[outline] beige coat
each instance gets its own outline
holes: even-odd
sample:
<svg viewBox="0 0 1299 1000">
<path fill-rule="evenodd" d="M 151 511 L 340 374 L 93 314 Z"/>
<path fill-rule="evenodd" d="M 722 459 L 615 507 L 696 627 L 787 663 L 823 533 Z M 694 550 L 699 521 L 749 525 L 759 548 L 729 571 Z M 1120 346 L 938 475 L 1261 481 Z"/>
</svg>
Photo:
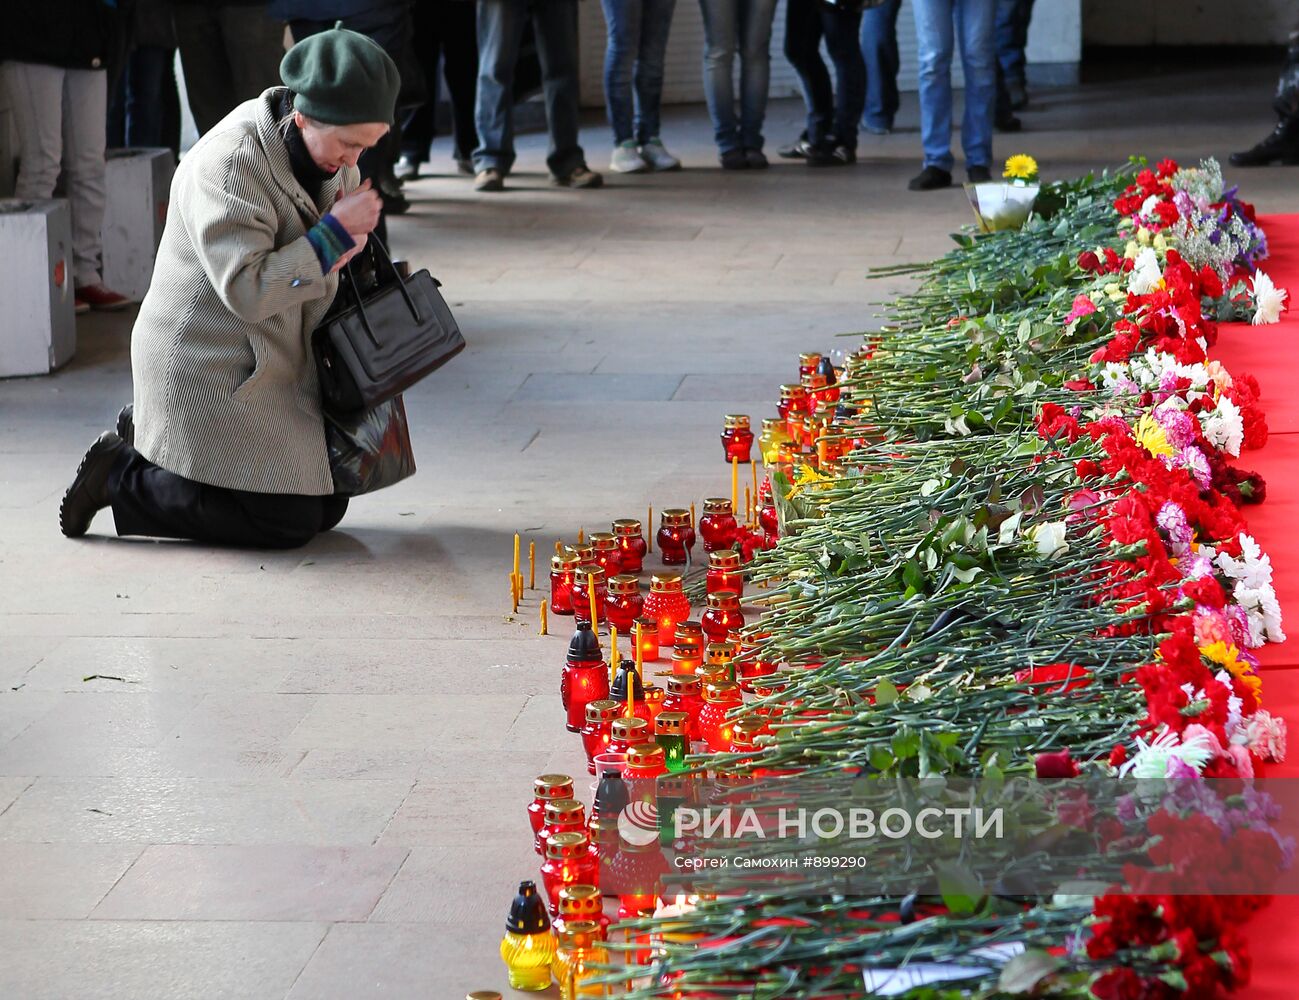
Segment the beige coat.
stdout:
<svg viewBox="0 0 1299 1000">
<path fill-rule="evenodd" d="M 310 336 L 337 292 L 338 276 L 322 276 L 320 263 L 305 234 L 339 195 L 358 186 L 357 170 L 348 167 L 324 184 L 316 206 L 293 176 L 287 149 L 276 123 L 280 87 L 238 106 L 187 154 L 176 172 L 154 275 L 134 328 L 132 346 L 136 447 L 149 461 L 176 474 L 211 485 L 254 492 L 323 495 L 333 492 Z"/>
</svg>

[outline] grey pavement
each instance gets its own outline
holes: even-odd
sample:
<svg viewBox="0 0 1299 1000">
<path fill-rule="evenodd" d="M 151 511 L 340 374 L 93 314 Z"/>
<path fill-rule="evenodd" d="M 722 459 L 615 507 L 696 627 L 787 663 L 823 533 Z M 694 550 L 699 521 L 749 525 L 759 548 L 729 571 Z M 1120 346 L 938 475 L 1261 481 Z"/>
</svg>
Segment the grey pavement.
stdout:
<svg viewBox="0 0 1299 1000">
<path fill-rule="evenodd" d="M 356 501 L 340 528 L 296 552 L 256 553 L 112 537 L 107 513 L 76 543 L 58 535 L 56 505 L 85 447 L 129 397 L 130 315 L 84 317 L 77 359 L 54 377 L 0 383 L 0 959 L 0 997 L 15 1000 L 246 1000 L 457 1000 L 469 990 L 506 986 L 496 948 L 516 882 L 538 873 L 524 814 L 533 775 L 563 769 L 587 781 L 577 741 L 563 729 L 558 693 L 566 620 L 552 618 L 555 637 L 537 638 L 538 590 L 511 616 L 507 580 L 513 531 L 535 541 L 544 560 L 555 539 L 727 490 L 718 437 L 724 412 L 769 413 L 800 352 L 853 344 L 835 336 L 871 328 L 874 303 L 905 285 L 864 281 L 866 268 L 938 255 L 970 214 L 960 190 L 912 195 L 904 184 L 919 165 L 915 96 L 906 94 L 897 134 L 864 138 L 856 168 L 818 171 L 776 161 L 769 172 L 720 173 L 702 107 L 669 108 L 663 135 L 687 166 L 681 174 L 609 178 L 604 191 L 571 192 L 546 185 L 543 137 L 524 137 L 518 171 L 504 194 L 475 195 L 439 145 L 439 175 L 411 183 L 414 211 L 391 224 L 394 247 L 441 278 L 469 339 L 468 351 L 406 396 L 420 474 L 391 490 Z M 1037 93 L 1022 135 L 997 137 L 997 156 L 1030 151 L 1050 178 L 1115 163 L 1137 150 L 1189 160 L 1250 144 L 1269 130 L 1270 67 L 1176 73 Z M 1231 175 L 1263 212 L 1299 211 L 1295 171 L 1278 167 Z M 780 101 L 769 116 L 769 147 L 795 138 L 802 107 Z M 607 166 L 608 132 L 594 117 L 583 132 L 592 167 Z"/>
</svg>

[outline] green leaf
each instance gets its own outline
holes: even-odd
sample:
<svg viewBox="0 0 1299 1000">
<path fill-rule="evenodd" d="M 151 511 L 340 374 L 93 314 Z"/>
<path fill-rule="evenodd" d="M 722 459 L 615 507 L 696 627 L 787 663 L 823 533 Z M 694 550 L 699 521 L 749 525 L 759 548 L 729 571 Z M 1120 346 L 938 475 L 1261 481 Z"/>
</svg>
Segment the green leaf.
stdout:
<svg viewBox="0 0 1299 1000">
<path fill-rule="evenodd" d="M 927 480 L 921 485 L 919 493 L 921 497 L 928 497 L 938 490 L 941 485 L 941 481 L 935 477 Z"/>
<path fill-rule="evenodd" d="M 895 763 L 893 755 L 887 750 L 881 747 L 876 747 L 871 750 L 869 754 L 869 762 L 872 767 L 879 771 L 885 771 Z"/>
<path fill-rule="evenodd" d="M 904 760 L 916 756 L 919 750 L 920 742 L 918 734 L 908 728 L 904 728 L 892 737 L 891 746 L 894 757 L 899 760 Z"/>
<path fill-rule="evenodd" d="M 957 864 L 950 862 L 939 861 L 934 865 L 937 871 L 940 892 L 946 906 L 955 914 L 971 914 L 975 913 L 986 894 L 982 886 L 972 872 Z"/>
<path fill-rule="evenodd" d="M 881 680 L 877 686 L 875 692 L 875 704 L 882 707 L 892 704 L 898 700 L 899 694 L 898 688 L 890 681 L 886 678 Z"/>
<path fill-rule="evenodd" d="M 1044 950 L 1034 949 L 1015 956 L 1003 967 L 999 980 L 999 989 L 1011 993 L 1026 993 L 1032 991 L 1042 980 L 1050 975 L 1060 967 L 1062 961 Z"/>
</svg>

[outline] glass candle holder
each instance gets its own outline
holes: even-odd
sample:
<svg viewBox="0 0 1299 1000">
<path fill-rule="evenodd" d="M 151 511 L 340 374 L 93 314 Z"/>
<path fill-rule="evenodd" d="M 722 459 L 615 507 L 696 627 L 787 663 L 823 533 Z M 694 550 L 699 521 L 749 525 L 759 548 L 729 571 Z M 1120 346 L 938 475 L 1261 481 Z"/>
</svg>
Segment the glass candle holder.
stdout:
<svg viewBox="0 0 1299 1000">
<path fill-rule="evenodd" d="M 633 636 L 636 647 L 640 653 L 642 663 L 654 662 L 658 661 L 660 644 L 657 619 L 641 615 L 634 624 Z"/>
<path fill-rule="evenodd" d="M 589 702 L 609 698 L 609 669 L 601 657 L 598 645 L 593 654 L 584 649 L 574 650 L 570 643 L 570 650 L 561 677 L 561 699 L 567 713 L 566 727 L 570 732 L 579 733 L 586 721 L 586 707 Z"/>
<path fill-rule="evenodd" d="M 651 724 L 648 720 L 637 717 L 621 717 L 613 721 L 611 725 L 611 737 L 609 752 L 626 755 L 632 746 L 648 741 L 652 736 L 652 729 Z"/>
<path fill-rule="evenodd" d="M 775 539 L 779 537 L 778 515 L 774 501 L 768 501 L 761 509 L 759 515 L 759 524 L 769 539 Z"/>
<path fill-rule="evenodd" d="M 596 755 L 605 752 L 610 744 L 612 722 L 622 713 L 624 706 L 620 703 L 608 698 L 589 702 L 586 706 L 585 722 L 581 730 L 583 748 L 588 759 L 588 772 L 593 775 L 596 773 L 595 762 Z"/>
<path fill-rule="evenodd" d="M 664 565 L 683 565 L 687 563 L 689 551 L 693 548 L 696 538 L 690 511 L 682 508 L 668 508 L 661 512 L 661 525 L 656 537 L 661 559 Z"/>
<path fill-rule="evenodd" d="M 642 533 L 642 525 L 639 519 L 620 519 L 612 522 L 613 533 L 616 537 L 621 554 L 621 573 L 637 574 L 642 571 L 644 558 L 647 552 L 647 544 Z"/>
<path fill-rule="evenodd" d="M 761 427 L 761 434 L 758 440 L 759 450 L 764 463 L 769 466 L 777 464 L 780 445 L 788 441 L 788 435 L 784 418 L 764 418 Z"/>
<path fill-rule="evenodd" d="M 677 624 L 688 619 L 690 612 L 690 603 L 684 594 L 681 575 L 677 573 L 668 573 L 654 574 L 651 579 L 650 593 L 644 602 L 644 614 L 657 622 L 659 643 L 663 643 L 674 635 Z"/>
<path fill-rule="evenodd" d="M 636 620 L 643 611 L 644 599 L 640 593 L 640 585 L 637 577 L 630 574 L 619 574 L 609 579 L 607 586 L 605 617 L 611 626 L 617 628 L 621 635 L 631 635 Z"/>
<path fill-rule="evenodd" d="M 701 618 L 701 624 L 706 636 L 713 642 L 723 641 L 731 631 L 737 631 L 743 627 L 745 622 L 741 609 L 738 595 L 732 591 L 719 591 L 707 594 L 707 606 Z"/>
<path fill-rule="evenodd" d="M 547 909 L 533 881 L 529 880 L 521 883 L 508 915 L 505 932 L 499 948 L 501 957 L 507 966 L 510 986 L 515 990 L 540 991 L 550 987 L 551 969 L 556 950 L 556 943 Z"/>
<path fill-rule="evenodd" d="M 738 527 L 735 514 L 731 508 L 731 501 L 727 498 L 705 498 L 704 505 L 704 513 L 700 519 L 699 532 L 706 553 L 724 549 L 732 549 L 735 543 Z"/>
<path fill-rule="evenodd" d="M 544 823 L 544 808 L 550 801 L 573 798 L 574 784 L 570 775 L 555 773 L 539 775 L 534 781 L 534 798 L 527 808 L 527 813 L 532 834 L 536 837 Z"/>
<path fill-rule="evenodd" d="M 579 921 L 590 921 L 598 926 L 600 940 L 605 938 L 610 921 L 604 913 L 601 893 L 596 885 L 580 885 L 566 886 L 560 891 L 559 911 L 558 918 L 554 925 L 557 931 L 564 925 Z"/>
<path fill-rule="evenodd" d="M 679 645 L 674 648 L 672 656 L 672 674 L 677 675 L 692 675 L 697 673 L 703 661 L 703 654 L 691 646 Z"/>
<path fill-rule="evenodd" d="M 598 885 L 598 862 L 591 852 L 588 835 L 584 832 L 563 832 L 549 837 L 546 843 L 546 859 L 540 872 L 548 900 L 548 908 L 552 919 L 558 915 L 559 893 L 565 887 L 580 884 Z"/>
<path fill-rule="evenodd" d="M 628 782 L 630 799 L 652 800 L 655 789 L 653 779 L 667 772 L 664 751 L 656 742 L 647 742 L 631 746 L 628 751 L 627 767 L 624 773 L 624 780 Z"/>
<path fill-rule="evenodd" d="M 685 730 L 687 742 L 700 738 L 698 732 L 698 717 L 703 707 L 702 686 L 699 678 L 692 675 L 674 675 L 666 678 L 666 695 L 662 712 L 659 717 L 672 713 L 684 714 L 687 718 Z"/>
<path fill-rule="evenodd" d="M 560 992 L 560 1000 L 579 1000 L 607 996 L 605 985 L 591 982 L 603 973 L 596 967 L 607 960 L 606 949 L 600 944 L 601 930 L 598 922 L 583 920 L 556 922 L 557 947 L 552 971 Z"/>
<path fill-rule="evenodd" d="M 636 916 L 653 912 L 663 880 L 669 873 L 666 860 L 657 839 L 645 845 L 636 845 L 622 838 L 617 853 L 609 864 L 609 882 L 617 887 L 619 902 L 618 921 L 631 919 Z"/>
<path fill-rule="evenodd" d="M 653 724 L 662 709 L 666 694 L 664 689 L 653 684 L 647 684 L 644 688 L 644 701 L 649 717 L 649 721 Z"/>
<path fill-rule="evenodd" d="M 622 557 L 621 550 L 616 537 L 612 532 L 594 532 L 588 537 L 593 548 L 593 561 L 605 570 L 606 578 L 610 578 L 622 572 Z"/>
<path fill-rule="evenodd" d="M 585 829 L 585 808 L 579 800 L 569 798 L 553 800 L 546 804 L 543 823 L 534 840 L 534 849 L 540 854 L 544 854 L 544 849 L 547 838 L 556 833 Z"/>
<path fill-rule="evenodd" d="M 726 680 L 736 680 L 734 662 L 737 651 L 737 645 L 729 640 L 709 643 L 705 652 L 705 663 L 711 669 L 721 669 L 726 671 Z"/>
<path fill-rule="evenodd" d="M 751 450 L 754 439 L 749 416 L 742 414 L 728 414 L 725 418 L 721 439 L 727 464 L 735 460 L 742 464 L 751 462 Z"/>
<path fill-rule="evenodd" d="M 598 622 L 603 620 L 607 593 L 607 587 L 604 570 L 593 562 L 578 566 L 572 588 L 572 604 L 575 621 L 579 626 L 595 627 Z M 591 617 L 590 586 L 593 577 L 596 598 L 595 607 L 597 622 L 593 623 Z"/>
<path fill-rule="evenodd" d="M 767 677 L 777 672 L 778 666 L 776 662 L 765 659 L 758 655 L 758 642 L 746 638 L 741 642 L 736 661 L 736 678 L 743 691 L 754 691 L 756 684 L 760 683 L 762 678 Z"/>
<path fill-rule="evenodd" d="M 786 421 L 786 433 L 791 440 L 795 438 L 795 422 L 810 410 L 810 402 L 806 388 L 800 383 L 795 384 L 785 384 L 780 387 L 780 399 L 777 405 L 778 414 Z"/>
<path fill-rule="evenodd" d="M 733 721 L 727 718 L 727 713 L 732 707 L 741 704 L 742 696 L 738 684 L 724 681 L 707 686 L 704 695 L 704 705 L 700 712 L 698 725 L 700 737 L 713 752 L 726 752 L 731 745 L 733 733 Z"/>
<path fill-rule="evenodd" d="M 688 619 L 678 623 L 674 631 L 673 640 L 674 646 L 683 646 L 693 649 L 702 655 L 705 644 L 705 639 L 701 624 L 694 620 Z"/>
<path fill-rule="evenodd" d="M 807 352 L 799 355 L 799 371 L 800 377 L 817 372 L 824 356 L 818 352 Z"/>
<path fill-rule="evenodd" d="M 755 751 L 756 747 L 756 740 L 758 736 L 769 734 L 770 729 L 765 718 L 761 717 L 737 719 L 732 725 L 730 752 L 737 752 Z"/>
<path fill-rule="evenodd" d="M 706 593 L 712 593 L 722 591 L 730 591 L 739 596 L 743 596 L 744 580 L 740 553 L 731 548 L 724 548 L 710 553 L 706 581 Z"/>
<path fill-rule="evenodd" d="M 573 615 L 572 592 L 575 574 L 579 565 L 576 555 L 565 552 L 552 556 L 550 577 L 551 589 L 549 607 L 551 614 L 566 615 Z"/>
<path fill-rule="evenodd" d="M 655 742 L 663 749 L 665 769 L 670 772 L 677 772 L 685 769 L 685 759 L 688 751 L 687 738 L 687 729 L 690 719 L 689 713 L 682 711 L 665 711 L 659 714 L 655 721 Z"/>
</svg>

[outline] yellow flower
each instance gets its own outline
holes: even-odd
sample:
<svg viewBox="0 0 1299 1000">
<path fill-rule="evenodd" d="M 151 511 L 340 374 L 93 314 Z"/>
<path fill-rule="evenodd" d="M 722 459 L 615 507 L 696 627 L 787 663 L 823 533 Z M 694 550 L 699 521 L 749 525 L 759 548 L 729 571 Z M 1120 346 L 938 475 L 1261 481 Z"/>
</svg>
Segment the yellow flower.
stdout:
<svg viewBox="0 0 1299 1000">
<path fill-rule="evenodd" d="M 1174 456 L 1174 451 L 1167 439 L 1165 432 L 1155 419 L 1148 414 L 1144 414 L 1140 419 L 1134 429 L 1136 440 L 1153 456 Z"/>
<path fill-rule="evenodd" d="M 1015 154 L 1007 159 L 1003 173 L 1003 177 L 1017 180 L 1030 181 L 1036 179 L 1038 174 L 1038 165 L 1034 158 L 1025 154 Z"/>
<path fill-rule="evenodd" d="M 1223 667 L 1234 677 L 1241 680 L 1257 699 L 1261 691 L 1261 679 L 1249 665 L 1240 661 L 1238 648 L 1233 644 L 1218 641 L 1198 649 L 1204 658 Z"/>
</svg>

